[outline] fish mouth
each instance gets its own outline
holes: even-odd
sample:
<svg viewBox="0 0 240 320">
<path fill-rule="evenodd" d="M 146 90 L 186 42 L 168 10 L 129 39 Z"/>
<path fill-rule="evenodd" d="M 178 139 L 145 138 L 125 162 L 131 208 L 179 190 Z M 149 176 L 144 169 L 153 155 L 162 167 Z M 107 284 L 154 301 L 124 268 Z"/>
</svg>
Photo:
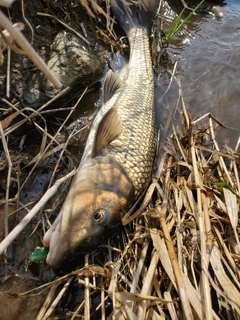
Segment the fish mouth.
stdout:
<svg viewBox="0 0 240 320">
<path fill-rule="evenodd" d="M 42 241 L 44 247 L 49 247 L 49 251 L 46 259 L 46 263 L 51 267 L 56 265 L 58 258 L 57 252 L 59 247 L 60 234 L 62 223 L 62 211 L 61 211 L 50 228 L 49 229 L 45 234 Z"/>
<path fill-rule="evenodd" d="M 49 229 L 45 234 L 42 241 L 44 247 L 49 247 L 49 251 L 46 259 L 46 263 L 55 270 L 60 268 L 64 261 L 71 261 L 75 253 L 75 247 L 76 241 L 71 241 L 71 235 L 67 234 L 67 230 L 65 230 L 66 220 L 64 224 L 63 218 L 64 220 L 63 213 L 63 209 L 62 209 L 52 225 Z M 79 232 L 82 231 L 83 239 L 86 235 L 86 231 L 82 225 L 81 228 L 75 229 L 76 230 L 71 229 L 71 232 L 77 234 L 78 241 L 81 238 Z M 75 237 L 72 238 L 75 240 Z"/>
</svg>

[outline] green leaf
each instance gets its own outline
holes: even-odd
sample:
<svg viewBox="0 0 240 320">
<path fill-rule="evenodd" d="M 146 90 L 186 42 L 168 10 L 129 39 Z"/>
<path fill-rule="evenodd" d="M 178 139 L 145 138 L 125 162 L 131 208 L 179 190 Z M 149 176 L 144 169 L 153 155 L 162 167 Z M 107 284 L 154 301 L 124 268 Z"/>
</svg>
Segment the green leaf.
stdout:
<svg viewBox="0 0 240 320">
<path fill-rule="evenodd" d="M 185 10 L 185 8 L 183 9 L 179 15 L 172 24 L 172 25 L 168 34 L 166 38 L 166 42 L 169 42 L 170 39 L 186 24 L 192 16 L 198 9 L 203 3 L 206 0 L 202 0 L 189 14 L 181 23 L 181 18 Z"/>
<path fill-rule="evenodd" d="M 240 199 L 240 195 L 239 195 L 233 190 L 231 186 L 230 187 L 227 183 L 221 182 L 217 182 L 214 184 L 218 187 L 221 187 L 227 189 L 233 193 L 238 199 Z"/>
</svg>

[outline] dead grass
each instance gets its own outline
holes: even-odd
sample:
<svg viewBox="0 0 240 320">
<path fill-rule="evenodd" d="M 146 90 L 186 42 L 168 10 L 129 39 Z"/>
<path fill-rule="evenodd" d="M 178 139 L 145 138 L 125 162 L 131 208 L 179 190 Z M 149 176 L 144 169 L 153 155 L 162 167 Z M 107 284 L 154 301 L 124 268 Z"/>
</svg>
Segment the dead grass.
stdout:
<svg viewBox="0 0 240 320">
<path fill-rule="evenodd" d="M 233 150 L 226 146 L 224 150 L 220 150 L 215 137 L 216 131 L 221 130 L 221 124 L 208 113 L 204 129 L 197 129 L 198 120 L 192 121 L 189 117 L 180 93 L 179 105 L 181 103 L 183 124 L 181 137 L 170 121 L 164 131 L 174 133 L 166 141 L 161 136 L 157 159 L 157 167 L 149 187 L 137 210 L 131 212 L 123 218 L 124 227 L 119 235 L 110 238 L 104 250 L 104 258 L 99 262 L 98 256 L 101 249 L 85 256 L 85 265 L 81 268 L 26 292 L 15 294 L 14 297 L 28 298 L 33 295 L 41 295 L 48 291 L 47 296 L 38 313 L 37 319 L 60 319 L 54 313 L 57 306 L 66 295 L 70 295 L 72 283 L 78 283 L 80 291 L 84 290 L 84 297 L 75 310 L 65 312 L 64 317 L 68 319 L 88 319 L 96 314 L 98 319 L 209 319 L 240 319 L 240 244 L 239 203 L 240 185 L 239 181 L 240 161 L 238 146 Z M 19 110 L 17 105 L 12 105 L 2 99 L 13 113 L 0 122 L 0 130 L 5 156 L 5 167 L 7 167 L 7 178 L 6 197 L 1 203 L 5 208 L 5 234 L 0 246 L 0 252 L 6 252 L 6 248 L 25 227 L 27 222 L 44 207 L 38 225 L 42 225 L 44 231 L 50 219 L 46 205 L 49 196 L 55 195 L 59 184 L 53 176 L 43 197 L 35 203 L 35 206 L 17 226 L 13 234 L 8 234 L 8 223 L 10 207 L 14 202 L 16 210 L 29 207 L 19 202 L 20 192 L 41 161 L 56 154 L 58 159 L 53 172 L 58 170 L 62 156 L 72 157 L 67 148 L 70 138 L 64 143 L 59 143 L 57 137 L 64 129 L 68 119 L 78 103 L 70 110 L 69 117 L 59 124 L 59 128 L 53 136 L 48 132 L 46 121 L 42 127 L 37 124 L 36 118 L 43 118 L 44 110 L 51 101 L 35 111 L 29 108 Z M 42 139 L 38 154 L 24 165 L 31 168 L 26 178 L 19 187 L 15 198 L 9 198 L 9 190 L 14 169 L 13 165 L 14 159 L 8 147 L 8 135 L 31 120 L 41 133 Z M 68 168 L 61 181 L 66 181 L 73 173 L 73 166 Z M 13 117 L 22 115 L 22 120 L 12 125 Z M 96 14 L 96 8 L 91 0 L 91 13 Z M 98 297 L 98 302 L 92 305 L 93 297 Z M 3 296 L 11 293 L 2 292 Z"/>
<path fill-rule="evenodd" d="M 146 195 L 142 209 L 124 219 L 124 225 L 134 218 L 131 229 L 126 228 L 117 244 L 113 238 L 109 240 L 108 253 L 103 264 L 93 264 L 95 253 L 85 257 L 85 266 L 65 276 L 27 292 L 17 295 L 22 297 L 48 290 L 47 298 L 40 311 L 37 319 L 51 319 L 51 315 L 64 294 L 67 295 L 70 283 L 78 282 L 84 290 L 84 299 L 75 312 L 64 316 L 73 320 L 81 314 L 87 319 L 92 314 L 91 297 L 98 295 L 100 300 L 96 309 L 101 310 L 101 319 L 107 318 L 105 308 L 108 298 L 112 301 L 111 319 L 161 319 L 166 318 L 175 319 L 192 318 L 207 319 L 221 319 L 220 314 L 225 313 L 225 319 L 238 319 L 240 312 L 240 271 L 239 264 L 240 256 L 239 235 L 240 231 L 239 220 L 239 198 L 225 186 L 230 186 L 236 193 L 240 194 L 239 176 L 240 164 L 239 154 L 229 148 L 220 152 L 215 137 L 215 132 L 219 125 L 208 114 L 208 125 L 204 130 L 195 130 L 196 121 L 192 122 L 183 110 L 186 136 L 179 137 L 175 131 L 171 139 L 172 153 L 163 152 L 167 159 L 164 168 L 155 175 Z M 43 129 L 43 149 L 35 161 L 39 161 L 47 151 L 47 142 L 50 138 Z M 224 182 L 224 188 L 216 187 L 216 182 Z M 1 244 L 10 244 L 7 236 Z M 159 158 L 159 166 L 163 162 Z M 57 289 L 60 284 L 62 290 Z M 51 192 L 50 188 L 46 193 Z"/>
</svg>

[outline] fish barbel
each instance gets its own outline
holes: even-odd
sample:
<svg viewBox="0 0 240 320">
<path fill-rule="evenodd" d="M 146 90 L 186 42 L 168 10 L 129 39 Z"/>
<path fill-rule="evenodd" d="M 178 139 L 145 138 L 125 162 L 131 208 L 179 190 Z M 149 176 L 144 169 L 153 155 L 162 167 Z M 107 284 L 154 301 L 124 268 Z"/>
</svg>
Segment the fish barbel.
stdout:
<svg viewBox="0 0 240 320">
<path fill-rule="evenodd" d="M 122 218 L 148 186 L 150 180 L 157 142 L 156 135 L 154 100 L 154 84 L 151 55 L 149 45 L 149 24 L 156 13 L 157 6 L 159 1 L 141 1 L 141 8 L 129 0 L 124 2 L 117 0 L 112 0 L 111 5 L 112 10 L 120 24 L 126 33 L 130 44 L 130 54 L 129 63 L 119 72 L 108 71 L 103 87 L 103 104 L 93 122 L 82 158 L 66 199 L 58 216 L 51 227 L 44 236 L 43 241 L 44 246 L 49 247 L 49 251 L 46 261 L 51 266 L 57 268 L 67 259 L 71 259 L 77 252 L 81 254 L 89 251 L 99 245 L 109 230 L 121 224 Z"/>
</svg>

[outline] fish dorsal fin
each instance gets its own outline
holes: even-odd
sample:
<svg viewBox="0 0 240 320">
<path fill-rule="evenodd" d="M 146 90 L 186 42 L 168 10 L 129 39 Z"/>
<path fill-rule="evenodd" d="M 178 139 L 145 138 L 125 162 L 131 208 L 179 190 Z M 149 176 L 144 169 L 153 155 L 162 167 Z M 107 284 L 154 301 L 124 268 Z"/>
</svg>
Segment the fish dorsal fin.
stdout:
<svg viewBox="0 0 240 320">
<path fill-rule="evenodd" d="M 103 103 L 105 103 L 112 98 L 112 97 L 119 88 L 120 88 L 121 84 L 121 80 L 118 74 L 118 73 L 113 72 L 112 70 L 108 70 L 108 72 L 107 72 L 103 87 Z"/>
<path fill-rule="evenodd" d="M 94 156 L 108 145 L 114 140 L 118 138 L 121 134 L 123 130 L 122 124 L 116 107 L 112 107 L 105 115 L 101 121 L 97 130 L 92 152 L 92 156 L 94 157 Z"/>
</svg>

